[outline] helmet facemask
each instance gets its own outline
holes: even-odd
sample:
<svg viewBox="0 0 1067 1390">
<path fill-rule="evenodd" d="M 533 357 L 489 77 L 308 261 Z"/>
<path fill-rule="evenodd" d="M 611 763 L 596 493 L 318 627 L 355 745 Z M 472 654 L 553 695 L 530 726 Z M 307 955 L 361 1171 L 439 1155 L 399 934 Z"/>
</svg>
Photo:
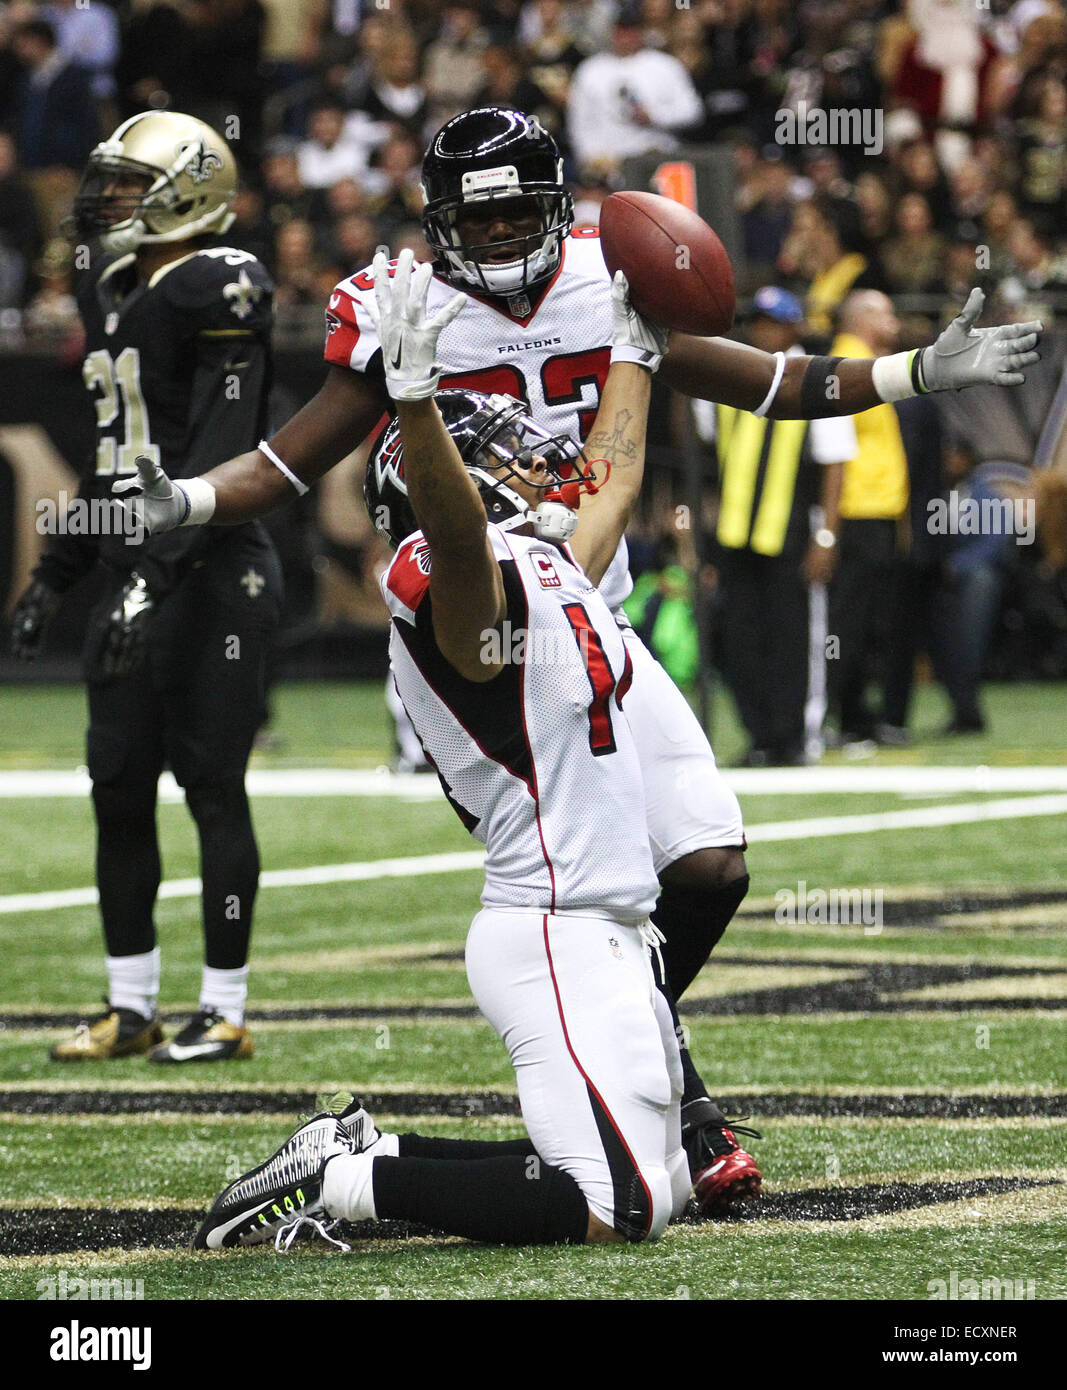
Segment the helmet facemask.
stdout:
<svg viewBox="0 0 1067 1390">
<path fill-rule="evenodd" d="M 464 194 L 427 204 L 424 220 L 426 238 L 451 283 L 469 285 L 490 296 L 515 296 L 523 293 L 553 275 L 561 260 L 563 239 L 573 222 L 571 194 L 557 185 L 521 185 L 513 165 L 485 173 L 501 177 L 498 185 L 478 186 L 476 181 L 482 174 L 464 175 Z M 464 213 L 486 214 L 493 203 L 515 202 L 520 200 L 537 208 L 540 226 L 535 232 L 504 241 L 464 242 L 458 227 Z M 513 250 L 513 257 L 504 262 L 490 263 L 483 258 L 506 247 Z"/>
<path fill-rule="evenodd" d="M 598 491 L 596 478 L 579 445 L 565 435 L 551 435 L 526 415 L 524 403 L 504 394 L 485 395 L 460 388 L 442 391 L 437 399 L 448 429 L 484 503 L 489 522 L 506 531 L 531 523 L 538 537 L 559 543 L 568 540 L 577 526 L 577 509 L 582 494 Z M 389 424 L 368 465 L 364 491 L 368 511 L 377 530 L 394 549 L 418 526 L 408 499 L 398 421 Z M 517 482 L 542 494 L 536 507 L 515 488 Z M 545 473 L 528 477 L 535 456 L 545 462 Z"/>
<path fill-rule="evenodd" d="M 191 142 L 181 147 L 173 164 L 165 170 L 122 154 L 122 141 L 113 139 L 95 147 L 73 202 L 73 209 L 65 230 L 87 240 L 98 238 L 105 252 L 122 254 L 136 249 L 142 244 L 182 242 L 198 235 L 224 233 L 231 226 L 235 216 L 226 203 L 220 205 L 214 192 L 182 191 L 177 179 L 205 153 Z M 146 181 L 143 191 L 137 194 L 113 193 L 115 182 L 137 176 Z M 107 214 L 117 209 L 123 215 L 116 220 Z"/>
<path fill-rule="evenodd" d="M 481 490 L 491 520 L 506 531 L 531 522 L 538 537 L 559 543 L 569 540 L 576 530 L 581 494 L 597 492 L 596 477 L 580 446 L 567 435 L 550 435 L 529 417 L 518 411 L 501 423 L 475 452 L 468 466 L 471 473 L 486 484 Z M 510 485 L 508 481 L 518 481 L 541 492 L 543 497 L 535 509 Z M 536 455 L 545 463 L 544 482 L 528 476 Z M 499 521 L 494 515 L 493 498 L 498 498 L 505 514 Z"/>
</svg>

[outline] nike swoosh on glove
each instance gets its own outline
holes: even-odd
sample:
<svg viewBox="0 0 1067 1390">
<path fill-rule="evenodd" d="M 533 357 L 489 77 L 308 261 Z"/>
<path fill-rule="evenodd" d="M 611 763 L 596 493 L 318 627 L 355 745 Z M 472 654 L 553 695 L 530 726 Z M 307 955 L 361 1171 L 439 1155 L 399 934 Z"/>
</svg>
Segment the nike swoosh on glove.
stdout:
<svg viewBox="0 0 1067 1390">
<path fill-rule="evenodd" d="M 365 303 L 375 324 L 381 344 L 387 391 L 393 400 L 415 401 L 432 396 L 437 389 L 442 368 L 434 362 L 441 331 L 459 314 L 466 302 L 466 296 L 459 292 L 430 318 L 426 318 L 426 300 L 433 272 L 430 263 L 420 263 L 413 271 L 414 255 L 409 249 L 400 253 L 391 279 L 388 260 L 381 251 L 373 258 L 374 298 Z"/>
<path fill-rule="evenodd" d="M 920 383 L 925 391 L 932 392 L 984 384 L 1007 386 L 1021 385 L 1026 380 L 1022 369 L 1041 360 L 1036 348 L 1044 326 L 1039 320 L 980 329 L 974 327 L 984 308 L 984 293 L 976 287 L 971 292 L 963 309 L 934 342 L 921 351 L 918 367 Z"/>
</svg>

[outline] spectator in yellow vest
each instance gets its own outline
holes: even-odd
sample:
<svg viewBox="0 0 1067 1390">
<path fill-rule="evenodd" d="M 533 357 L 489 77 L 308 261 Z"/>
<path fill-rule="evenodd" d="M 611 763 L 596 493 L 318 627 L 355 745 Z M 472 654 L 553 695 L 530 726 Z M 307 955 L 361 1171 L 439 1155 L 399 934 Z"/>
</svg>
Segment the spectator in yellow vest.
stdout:
<svg viewBox="0 0 1067 1390">
<path fill-rule="evenodd" d="M 825 588 L 833 572 L 836 551 L 838 499 L 844 461 L 857 451 L 856 435 L 849 416 L 812 420 L 773 420 L 720 404 L 715 409 L 715 436 L 719 462 L 720 501 L 716 535 L 716 556 L 722 599 L 722 654 L 724 674 L 752 744 L 743 762 L 748 766 L 803 765 L 825 710 Z M 747 331 L 748 341 L 764 351 L 798 355 L 804 315 L 796 296 L 770 285 L 756 292 Z M 806 727 L 806 710 L 814 714 Z"/>
</svg>

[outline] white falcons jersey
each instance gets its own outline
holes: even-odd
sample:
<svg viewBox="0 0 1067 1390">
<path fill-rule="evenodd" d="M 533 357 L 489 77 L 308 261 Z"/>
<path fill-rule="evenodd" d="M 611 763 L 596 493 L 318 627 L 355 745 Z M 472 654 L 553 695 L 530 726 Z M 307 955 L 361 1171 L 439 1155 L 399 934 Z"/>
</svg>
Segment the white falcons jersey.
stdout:
<svg viewBox="0 0 1067 1390">
<path fill-rule="evenodd" d="M 403 542 L 381 582 L 391 617 L 390 660 L 398 692 L 449 800 L 473 836 L 487 846 L 484 906 L 552 912 L 579 912 L 639 923 L 652 911 L 659 890 L 648 840 L 640 765 L 623 706 L 631 678 L 631 661 L 617 625 L 599 592 L 569 556 L 549 542 L 488 527 L 502 575 L 508 611 L 499 631 L 486 634 L 486 659 L 504 659 L 502 672 L 485 684 L 466 680 L 447 662 L 434 641 L 429 590 L 431 551 L 420 531 Z"/>
<path fill-rule="evenodd" d="M 583 441 L 592 427 L 609 366 L 613 324 L 610 276 L 603 259 L 596 229 L 580 229 L 564 239 L 561 263 L 541 299 L 512 296 L 507 302 L 515 312 L 507 312 L 495 302 L 471 294 L 459 315 L 441 332 L 436 361 L 443 366 L 441 388 L 463 386 L 487 393 L 502 392 L 526 402 L 533 420 L 546 429 Z M 381 343 L 365 303 L 373 294 L 373 271 L 367 269 L 337 284 L 329 302 L 325 356 L 329 362 L 363 372 Z M 625 539 L 599 586 L 610 607 L 615 608 L 632 592 Z M 432 315 L 458 292 L 445 281 L 435 276 L 428 289 L 427 310 Z"/>
</svg>

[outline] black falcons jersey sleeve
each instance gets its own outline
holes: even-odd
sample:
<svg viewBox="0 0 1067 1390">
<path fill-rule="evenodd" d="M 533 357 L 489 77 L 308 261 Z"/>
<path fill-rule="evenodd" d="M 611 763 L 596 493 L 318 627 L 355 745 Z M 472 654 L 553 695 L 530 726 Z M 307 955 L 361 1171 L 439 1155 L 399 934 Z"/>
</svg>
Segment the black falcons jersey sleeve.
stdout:
<svg viewBox="0 0 1067 1390">
<path fill-rule="evenodd" d="M 135 474 L 138 455 L 154 457 L 171 477 L 195 477 L 228 458 L 253 448 L 265 432 L 270 373 L 270 335 L 273 285 L 257 258 L 235 248 L 200 249 L 162 268 L 145 284 L 137 279 L 135 256 L 101 259 L 83 277 L 77 296 L 87 342 L 83 376 L 96 412 L 96 447 L 82 477 L 80 496 L 106 499 L 117 479 Z M 207 531 L 197 528 L 152 538 L 134 547 L 121 535 L 94 536 L 97 557 L 121 569 L 139 569 L 158 590 L 173 586 L 188 555 L 208 543 Z M 63 544 L 71 538 L 55 537 L 39 568 L 40 577 L 63 589 L 85 569 L 86 547 Z"/>
</svg>

